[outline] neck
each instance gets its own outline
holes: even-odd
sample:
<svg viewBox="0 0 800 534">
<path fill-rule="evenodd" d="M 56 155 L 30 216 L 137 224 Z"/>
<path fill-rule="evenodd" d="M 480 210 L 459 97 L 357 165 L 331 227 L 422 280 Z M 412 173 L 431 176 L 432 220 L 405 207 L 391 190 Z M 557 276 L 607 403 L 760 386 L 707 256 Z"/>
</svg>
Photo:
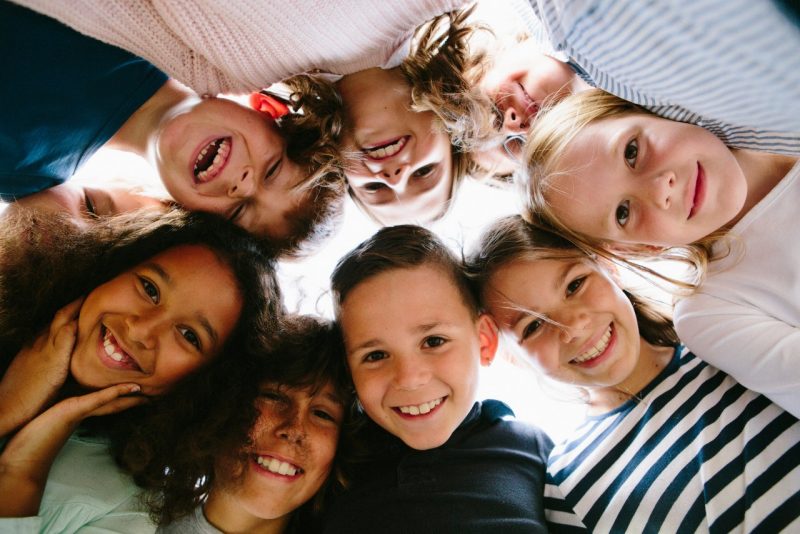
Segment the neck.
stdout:
<svg viewBox="0 0 800 534">
<path fill-rule="evenodd" d="M 747 150 L 734 149 L 732 152 L 744 174 L 747 185 L 747 195 L 743 206 L 736 218 L 729 223 L 731 225 L 735 224 L 773 189 L 791 169 L 798 159 L 790 156 Z"/>
<path fill-rule="evenodd" d="M 187 104 L 196 101 L 198 95 L 174 80 L 168 80 L 163 86 L 129 117 L 123 125 L 106 144 L 107 147 L 132 152 L 141 156 L 146 156 L 155 139 L 159 134 L 161 125 L 166 118 Z"/>
<path fill-rule="evenodd" d="M 283 534 L 288 524 L 290 515 L 286 515 L 272 519 L 266 519 L 255 516 L 240 506 L 236 497 L 226 492 L 212 489 L 204 506 L 203 511 L 206 518 L 214 527 L 227 534 L 251 533 L 256 534 Z"/>
<path fill-rule="evenodd" d="M 614 385 L 588 389 L 589 403 L 588 414 L 593 415 L 605 413 L 620 406 L 629 400 L 638 398 L 639 392 L 652 382 L 670 362 L 674 353 L 674 347 L 664 347 L 652 345 L 640 337 L 639 355 L 633 369 L 623 381 Z"/>
</svg>

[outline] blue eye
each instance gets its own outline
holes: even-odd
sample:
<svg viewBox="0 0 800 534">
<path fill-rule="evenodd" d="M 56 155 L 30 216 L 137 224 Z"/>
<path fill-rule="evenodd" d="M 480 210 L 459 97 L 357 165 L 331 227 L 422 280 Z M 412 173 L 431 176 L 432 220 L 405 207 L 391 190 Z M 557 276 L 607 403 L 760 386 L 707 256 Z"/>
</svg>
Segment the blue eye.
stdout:
<svg viewBox="0 0 800 534">
<path fill-rule="evenodd" d="M 181 334 L 186 340 L 200 351 L 202 350 L 202 345 L 199 337 L 196 332 L 189 328 L 183 327 L 178 327 Z"/>
<path fill-rule="evenodd" d="M 154 304 L 158 304 L 159 300 L 159 294 L 158 287 L 152 282 L 148 279 L 142 276 L 138 276 L 141 285 L 144 292 L 147 296 Z"/>
<path fill-rule="evenodd" d="M 626 162 L 631 168 L 635 168 L 637 161 L 639 147 L 638 146 L 638 142 L 635 138 L 629 141 L 625 147 L 624 154 L 624 158 Z"/>
<path fill-rule="evenodd" d="M 621 227 L 625 227 L 628 222 L 630 215 L 630 203 L 627 199 L 617 206 L 615 216 L 616 221 Z"/>
</svg>

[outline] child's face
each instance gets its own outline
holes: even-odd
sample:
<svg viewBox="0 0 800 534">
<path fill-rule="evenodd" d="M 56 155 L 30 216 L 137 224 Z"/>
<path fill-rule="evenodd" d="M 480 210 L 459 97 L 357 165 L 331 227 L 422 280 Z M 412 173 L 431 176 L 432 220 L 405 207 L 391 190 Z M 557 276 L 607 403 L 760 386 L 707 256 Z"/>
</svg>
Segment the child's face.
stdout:
<svg viewBox="0 0 800 534">
<path fill-rule="evenodd" d="M 273 120 L 266 115 L 226 98 L 207 98 L 184 107 L 177 113 L 168 117 L 161 125 L 154 149 L 155 163 L 166 188 L 175 200 L 187 209 L 220 214 L 254 234 L 278 238 L 287 236 L 291 230 L 286 218 L 293 209 L 305 200 L 307 192 L 292 188 L 305 178 L 304 170 L 287 157 L 285 141 Z"/>
<path fill-rule="evenodd" d="M 94 222 L 97 216 L 106 216 L 135 210 L 143 208 L 164 209 L 164 205 L 159 199 L 133 193 L 123 189 L 101 189 L 77 186 L 68 182 L 22 198 L 10 204 L 6 210 L 6 217 L 21 209 L 34 209 L 52 213 L 67 214 L 78 226 L 85 226 Z"/>
<path fill-rule="evenodd" d="M 375 68 L 344 77 L 337 85 L 344 101 L 348 125 L 343 141 L 345 149 L 357 154 L 348 164 L 346 176 L 354 195 L 371 214 L 383 224 L 422 223 L 436 219 L 443 213 L 450 198 L 453 178 L 450 137 L 437 126 L 432 112 L 415 112 L 411 110 L 411 89 L 398 69 L 386 70 Z"/>
<path fill-rule="evenodd" d="M 556 176 L 545 192 L 546 199 L 561 222 L 571 229 L 597 239 L 620 243 L 668 246 L 692 243 L 723 227 L 739 213 L 745 201 L 747 186 L 744 175 L 733 154 L 718 138 L 703 128 L 646 114 L 629 114 L 592 123 L 577 135 L 558 164 Z"/>
<path fill-rule="evenodd" d="M 501 330 L 518 345 L 534 367 L 545 375 L 559 382 L 595 389 L 615 386 L 629 380 L 639 358 L 640 340 L 636 318 L 630 302 L 619 287 L 606 272 L 587 259 L 577 258 L 560 260 L 540 260 L 518 259 L 505 264 L 490 277 L 485 296 L 490 312 L 495 318 Z M 544 321 L 541 317 L 547 317 L 551 322 Z"/>
<path fill-rule="evenodd" d="M 274 519 L 288 515 L 315 495 L 329 476 L 334 460 L 344 408 L 331 383 L 318 390 L 282 387 L 274 382 L 262 385 L 260 396 L 256 403 L 260 415 L 251 432 L 252 445 L 244 450 L 247 460 L 243 473 L 236 477 L 234 458 L 225 459 L 217 463 L 218 483 L 212 491 L 213 498 L 218 502 L 225 501 L 229 513 L 247 514 L 255 518 Z"/>
<path fill-rule="evenodd" d="M 573 86 L 578 83 L 576 75 L 567 64 L 539 52 L 532 39 L 527 39 L 504 48 L 497 53 L 493 64 L 480 83 L 481 90 L 491 98 L 499 112 L 497 127 L 506 136 L 526 133 L 531 123 L 544 103 L 559 100 L 573 91 Z M 508 146 L 514 157 L 510 157 L 502 147 L 478 152 L 473 156 L 479 165 L 499 173 L 510 173 L 519 166 L 518 159 L 513 159 L 521 154 L 521 144 L 513 143 Z"/>
<path fill-rule="evenodd" d="M 242 298 L 230 269 L 208 248 L 197 245 L 183 245 L 167 250 L 96 288 L 86 297 L 79 314 L 77 339 L 70 365 L 71 373 L 78 383 L 90 389 L 98 389 L 124 382 L 138 383 L 146 396 L 162 394 L 177 381 L 215 357 L 238 321 L 242 305 Z"/>
<path fill-rule="evenodd" d="M 488 365 L 495 354 L 496 336 L 489 318 L 483 316 L 476 320 L 471 315 L 454 284 L 440 268 L 425 265 L 413 268 L 392 270 L 369 278 L 355 287 L 342 304 L 340 318 L 344 335 L 348 363 L 359 399 L 369 417 L 387 431 L 401 439 L 410 447 L 421 450 L 434 448 L 444 444 L 466 416 L 475 402 L 481 363 Z"/>
</svg>

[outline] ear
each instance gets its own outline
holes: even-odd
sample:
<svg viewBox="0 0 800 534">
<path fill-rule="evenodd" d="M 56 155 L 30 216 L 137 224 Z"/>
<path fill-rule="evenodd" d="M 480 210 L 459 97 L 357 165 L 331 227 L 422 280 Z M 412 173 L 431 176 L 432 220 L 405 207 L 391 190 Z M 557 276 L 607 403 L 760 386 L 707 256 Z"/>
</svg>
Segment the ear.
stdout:
<svg viewBox="0 0 800 534">
<path fill-rule="evenodd" d="M 269 116 L 273 119 L 277 119 L 289 113 L 289 109 L 287 103 L 278 97 L 261 92 L 252 92 L 249 100 L 252 108 Z"/>
<path fill-rule="evenodd" d="M 493 318 L 486 314 L 482 314 L 478 319 L 477 325 L 480 345 L 480 357 L 481 365 L 488 366 L 493 362 L 498 348 L 498 328 Z"/>
</svg>

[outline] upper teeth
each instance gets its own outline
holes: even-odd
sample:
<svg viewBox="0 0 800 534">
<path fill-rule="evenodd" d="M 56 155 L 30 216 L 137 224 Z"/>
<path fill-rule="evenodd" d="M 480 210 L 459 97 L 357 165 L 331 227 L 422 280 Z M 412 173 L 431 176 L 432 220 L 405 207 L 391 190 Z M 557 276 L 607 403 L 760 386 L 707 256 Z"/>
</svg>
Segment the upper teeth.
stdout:
<svg viewBox="0 0 800 534">
<path fill-rule="evenodd" d="M 429 413 L 432 409 L 439 405 L 443 401 L 443 397 L 438 399 L 423 403 L 419 405 L 404 406 L 400 406 L 399 409 L 401 413 L 413 415 L 417 415 Z"/>
<path fill-rule="evenodd" d="M 257 463 L 265 469 L 273 473 L 289 476 L 295 476 L 301 469 L 286 462 L 281 461 L 275 458 L 266 456 L 257 456 Z"/>
<path fill-rule="evenodd" d="M 595 345 L 584 353 L 573 359 L 573 362 L 582 363 L 595 357 L 602 353 L 607 347 L 611 337 L 611 326 L 610 324 L 606 331 L 601 338 L 597 341 Z"/>
<path fill-rule="evenodd" d="M 107 328 L 103 341 L 105 353 L 112 359 L 118 362 L 122 361 L 127 357 L 122 353 L 117 351 L 116 345 L 111 342 L 111 333 Z"/>
<path fill-rule="evenodd" d="M 203 148 L 198 155 L 194 164 L 194 172 L 198 179 L 204 181 L 215 176 L 219 171 L 227 159 L 230 152 L 231 144 L 230 138 L 223 138 L 225 139 L 213 141 Z M 198 173 L 198 166 L 209 151 L 215 149 L 217 152 L 209 167 Z"/>
<path fill-rule="evenodd" d="M 404 146 L 406 142 L 406 137 L 402 137 L 390 145 L 378 148 L 365 150 L 369 156 L 378 159 L 388 157 L 393 155 L 399 152 Z"/>
</svg>

